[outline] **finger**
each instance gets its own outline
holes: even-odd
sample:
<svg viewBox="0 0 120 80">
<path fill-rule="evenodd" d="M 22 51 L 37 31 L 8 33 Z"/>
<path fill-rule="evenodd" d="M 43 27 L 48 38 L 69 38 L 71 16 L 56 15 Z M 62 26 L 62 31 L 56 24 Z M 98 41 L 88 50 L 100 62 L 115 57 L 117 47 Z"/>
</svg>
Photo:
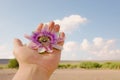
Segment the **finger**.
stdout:
<svg viewBox="0 0 120 80">
<path fill-rule="evenodd" d="M 49 55 L 50 58 L 50 56 L 54 59 L 59 61 L 61 56 L 61 51 L 63 50 L 59 50 L 55 48 L 53 48 L 53 52 L 47 55 Z M 60 42 L 59 41 L 58 46 L 61 46 L 62 47 L 64 43 L 65 36 L 64 32 L 60 32 L 60 36 L 59 34 L 60 38 L 62 38 L 64 40 Z"/>
<path fill-rule="evenodd" d="M 43 24 L 42 22 L 41 25 L 40 23 L 36 29 L 36 32 L 40 32 L 42 30 Z"/>
<path fill-rule="evenodd" d="M 65 38 L 65 33 L 64 32 L 60 32 L 60 35 L 59 35 L 62 40 L 63 38 L 63 41 L 59 42 L 58 45 L 63 46 Z"/>
<path fill-rule="evenodd" d="M 59 33 L 60 27 L 57 23 L 54 27 L 54 28 L 53 32 L 57 33 L 58 31 Z"/>
<path fill-rule="evenodd" d="M 54 22 L 52 20 L 49 24 L 49 31 L 51 32 L 53 30 L 54 26 Z"/>
<path fill-rule="evenodd" d="M 63 47 L 65 35 L 64 32 L 61 32 L 60 34 L 60 38 L 62 38 L 64 40 L 62 41 L 57 44 L 59 48 L 60 47 Z M 53 51 L 53 55 L 60 55 L 58 56 L 62 55 L 60 54 L 62 50 L 63 49 L 58 50 L 60 49 L 53 48 L 54 52 Z M 56 54 L 57 53 L 59 54 Z"/>
<path fill-rule="evenodd" d="M 60 37 L 62 40 L 61 41 L 56 44 L 58 45 L 55 45 L 53 49 L 56 51 L 57 49 L 57 51 L 61 51 L 63 48 L 64 40 L 65 36 L 64 32 L 62 32 L 60 33 Z"/>
<path fill-rule="evenodd" d="M 23 46 L 22 42 L 18 39 L 14 39 L 14 48 L 17 48 Z"/>
<path fill-rule="evenodd" d="M 30 40 L 31 40 L 31 36 L 30 36 L 26 34 L 25 33 L 24 37 Z"/>
<path fill-rule="evenodd" d="M 42 27 L 41 31 L 49 31 L 49 28 L 47 24 L 46 24 Z"/>
</svg>

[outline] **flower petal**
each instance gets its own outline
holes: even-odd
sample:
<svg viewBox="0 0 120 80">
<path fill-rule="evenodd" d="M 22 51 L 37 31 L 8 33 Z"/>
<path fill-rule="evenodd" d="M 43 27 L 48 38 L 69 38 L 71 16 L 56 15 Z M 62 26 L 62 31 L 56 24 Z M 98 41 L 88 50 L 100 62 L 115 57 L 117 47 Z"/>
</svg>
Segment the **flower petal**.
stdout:
<svg viewBox="0 0 120 80">
<path fill-rule="evenodd" d="M 47 51 L 48 52 L 52 52 L 53 51 L 53 47 L 54 48 L 61 50 L 62 48 L 63 47 L 56 44 L 59 42 L 64 41 L 63 37 L 61 36 L 59 32 L 53 32 L 49 31 L 49 28 L 47 24 L 42 28 L 43 29 L 39 32 L 32 32 L 34 33 L 30 36 L 26 35 L 24 36 L 31 41 L 31 44 L 29 44 L 29 48 L 30 47 L 33 49 L 37 49 L 39 53 L 40 52 L 41 53 Z M 47 38 L 50 40 L 46 40 L 46 43 L 45 40 Z M 43 38 L 43 41 L 40 39 Z"/>
<path fill-rule="evenodd" d="M 39 47 L 41 48 L 38 48 L 38 52 L 41 53 L 45 52 L 47 50 L 43 47 Z"/>
</svg>

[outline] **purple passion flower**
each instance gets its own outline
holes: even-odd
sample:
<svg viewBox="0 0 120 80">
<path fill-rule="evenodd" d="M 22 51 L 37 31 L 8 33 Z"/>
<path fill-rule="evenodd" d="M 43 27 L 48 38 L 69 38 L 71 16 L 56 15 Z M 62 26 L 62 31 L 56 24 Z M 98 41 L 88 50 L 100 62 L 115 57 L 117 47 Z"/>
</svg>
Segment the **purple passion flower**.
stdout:
<svg viewBox="0 0 120 80">
<path fill-rule="evenodd" d="M 40 52 L 41 53 L 46 51 L 47 52 L 52 52 L 54 47 L 55 48 L 58 46 L 57 43 L 63 41 L 62 37 L 61 39 L 58 32 L 56 33 L 51 31 L 51 33 L 48 29 L 48 27 L 46 24 L 43 29 L 39 32 L 33 32 L 31 36 L 26 36 L 28 35 L 24 36 L 32 42 L 29 44 L 29 47 L 33 49 L 37 49 L 39 53 Z"/>
</svg>

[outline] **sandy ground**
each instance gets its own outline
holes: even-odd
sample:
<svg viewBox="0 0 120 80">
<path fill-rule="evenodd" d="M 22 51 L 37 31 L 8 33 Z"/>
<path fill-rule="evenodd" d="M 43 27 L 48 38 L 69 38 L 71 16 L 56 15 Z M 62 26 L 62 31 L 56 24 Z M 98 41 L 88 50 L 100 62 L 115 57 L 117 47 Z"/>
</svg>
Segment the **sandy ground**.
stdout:
<svg viewBox="0 0 120 80">
<path fill-rule="evenodd" d="M 49 80 L 120 80 L 120 70 L 89 70 L 75 69 L 58 69 L 60 70 L 56 70 L 51 77 L 51 79 Z M 1 68 L 0 73 L 0 80 L 12 80 L 12 78 L 16 72 L 16 70 L 14 69 L 6 69 L 2 70 Z"/>
</svg>

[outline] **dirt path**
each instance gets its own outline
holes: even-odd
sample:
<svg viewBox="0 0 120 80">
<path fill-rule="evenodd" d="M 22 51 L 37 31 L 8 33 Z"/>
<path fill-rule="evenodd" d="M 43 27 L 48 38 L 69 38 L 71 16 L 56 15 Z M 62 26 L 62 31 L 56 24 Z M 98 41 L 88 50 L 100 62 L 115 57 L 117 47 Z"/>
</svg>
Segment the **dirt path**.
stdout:
<svg viewBox="0 0 120 80">
<path fill-rule="evenodd" d="M 120 70 L 89 70 L 75 69 L 58 69 L 60 70 L 56 70 L 51 77 L 51 79 L 49 80 L 120 80 Z M 12 69 L 6 69 L 4 70 L 0 70 L 0 80 L 12 80 L 12 78 L 14 75 L 16 71 L 15 69 L 10 70 Z"/>
</svg>

